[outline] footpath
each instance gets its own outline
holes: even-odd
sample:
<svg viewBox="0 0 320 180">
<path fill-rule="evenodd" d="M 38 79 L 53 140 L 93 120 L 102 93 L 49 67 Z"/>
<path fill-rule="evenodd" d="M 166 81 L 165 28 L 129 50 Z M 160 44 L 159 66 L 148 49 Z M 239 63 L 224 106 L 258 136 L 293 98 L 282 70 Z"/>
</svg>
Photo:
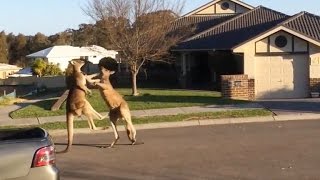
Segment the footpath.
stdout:
<svg viewBox="0 0 320 180">
<path fill-rule="evenodd" d="M 135 110 L 131 111 L 132 116 L 135 117 L 161 116 L 168 115 L 173 115 L 204 112 L 214 112 L 232 110 L 258 109 L 264 109 L 261 105 L 254 103 L 247 104 L 227 105 L 217 105 L 199 106 L 187 107 L 169 108 L 159 109 L 139 110 Z M 59 116 L 42 117 L 24 118 L 16 119 L 12 119 L 8 116 L 9 112 L 7 112 L 6 115 L 2 115 L 0 122 L 0 126 L 17 126 L 36 125 L 48 123 L 53 122 L 64 122 L 66 118 L 65 115 Z M 15 107 L 7 107 L 8 111 L 12 111 Z M 76 120 L 81 120 L 81 119 L 85 120 L 84 115 L 80 118 L 76 118 Z M 6 113 L 4 109 L 0 110 L 0 114 Z M 102 112 L 101 115 L 107 115 L 107 112 Z"/>
<path fill-rule="evenodd" d="M 137 130 L 144 129 L 169 128 L 172 127 L 200 126 L 203 125 L 232 124 L 246 123 L 261 122 L 269 122 L 299 120 L 313 120 L 320 119 L 320 114 L 314 113 L 288 113 L 290 114 L 277 115 L 258 117 L 235 118 L 215 119 L 207 119 L 190 121 L 176 122 L 151 123 L 149 124 L 139 124 L 135 125 Z M 247 104 L 227 105 L 218 105 L 198 106 L 188 107 L 170 108 L 160 109 L 138 110 L 131 111 L 133 117 L 142 117 L 155 116 L 172 115 L 192 113 L 205 112 L 213 112 L 233 110 L 265 109 L 265 107 L 258 103 L 251 103 Z M 43 117 L 31 118 L 11 119 L 6 111 L 11 111 L 15 109 L 19 108 L 19 106 L 8 106 L 10 107 L 0 109 L 1 118 L 0 121 L 0 126 L 19 126 L 34 125 L 38 125 L 51 122 L 65 122 L 65 116 L 59 116 Z M 82 129 L 75 129 L 75 133 L 101 133 L 112 132 L 111 128 L 100 130 L 94 131 L 87 128 Z M 52 135 L 65 135 L 67 130 L 52 130 L 48 132 Z M 124 127 L 119 125 L 119 131 L 124 131 Z M 81 118 L 77 118 L 76 120 L 85 120 L 85 117 Z M 101 115 L 107 115 L 107 112 L 105 112 Z M 2 114 L 6 113 L 6 115 Z"/>
</svg>

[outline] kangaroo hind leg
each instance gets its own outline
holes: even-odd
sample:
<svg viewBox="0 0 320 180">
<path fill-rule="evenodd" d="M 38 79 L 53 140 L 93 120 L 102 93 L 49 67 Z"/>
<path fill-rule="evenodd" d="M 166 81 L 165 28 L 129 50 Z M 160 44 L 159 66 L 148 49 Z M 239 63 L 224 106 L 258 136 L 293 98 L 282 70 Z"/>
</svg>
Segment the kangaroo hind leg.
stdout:
<svg viewBox="0 0 320 180">
<path fill-rule="evenodd" d="M 68 143 L 66 149 L 61 152 L 58 153 L 66 153 L 70 151 L 73 143 L 74 128 L 73 123 L 74 119 L 74 115 L 70 112 L 68 112 L 67 115 L 67 127 L 68 139 Z"/>
<path fill-rule="evenodd" d="M 112 109 L 109 114 L 110 122 L 113 129 L 114 134 L 115 138 L 115 139 L 111 144 L 109 148 L 112 148 L 117 142 L 120 138 L 118 133 L 117 126 L 116 124 L 118 119 L 119 119 L 118 113 L 116 112 L 112 112 Z"/>
<path fill-rule="evenodd" d="M 94 115 L 94 112 L 91 110 L 93 109 L 89 102 L 88 103 L 87 101 L 86 106 L 83 110 L 83 114 L 87 117 L 89 126 L 89 128 L 93 130 L 97 130 L 97 128 L 94 123 L 93 119 Z"/>
<path fill-rule="evenodd" d="M 127 135 L 129 139 L 132 143 L 133 146 L 136 142 L 136 130 L 132 123 L 130 111 L 126 108 L 120 108 L 120 112 L 123 120 L 124 119 L 126 122 L 126 129 Z"/>
</svg>

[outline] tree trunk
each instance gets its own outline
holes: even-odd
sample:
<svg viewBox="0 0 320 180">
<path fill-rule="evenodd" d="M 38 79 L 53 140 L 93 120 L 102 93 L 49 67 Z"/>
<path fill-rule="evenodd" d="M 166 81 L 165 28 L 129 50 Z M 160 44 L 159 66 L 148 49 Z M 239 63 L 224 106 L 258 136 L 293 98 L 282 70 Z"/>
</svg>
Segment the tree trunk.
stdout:
<svg viewBox="0 0 320 180">
<path fill-rule="evenodd" d="M 131 73 L 132 79 L 131 77 L 132 83 L 132 95 L 134 96 L 138 96 L 139 94 L 137 88 L 137 74 L 139 73 L 133 72 Z"/>
</svg>

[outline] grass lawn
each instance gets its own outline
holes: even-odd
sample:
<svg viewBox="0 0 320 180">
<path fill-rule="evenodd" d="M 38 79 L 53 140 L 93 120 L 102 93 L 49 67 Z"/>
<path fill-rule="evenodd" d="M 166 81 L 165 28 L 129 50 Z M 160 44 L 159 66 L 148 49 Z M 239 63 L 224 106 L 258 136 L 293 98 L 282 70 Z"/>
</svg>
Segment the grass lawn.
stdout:
<svg viewBox="0 0 320 180">
<path fill-rule="evenodd" d="M 257 109 L 253 110 L 239 110 L 231 111 L 215 112 L 205 113 L 183 114 L 179 115 L 161 116 L 147 117 L 139 118 L 135 118 L 135 117 L 132 119 L 134 124 L 145 124 L 150 123 L 169 122 L 190 121 L 190 120 L 213 119 L 225 118 L 248 117 L 267 116 L 271 115 L 271 112 L 263 109 Z M 48 123 L 40 125 L 42 128 L 50 130 L 59 129 L 66 129 L 66 123 L 64 122 L 55 122 L 53 123 Z M 103 127 L 110 126 L 109 121 L 110 120 L 95 120 L 95 123 L 97 127 Z M 83 121 L 75 121 L 74 126 L 76 128 L 88 128 L 88 124 L 86 120 L 85 121 L 81 120 Z M 4 129 L 13 128 L 15 127 L 1 127 L 1 129 Z M 119 121 L 119 124 L 123 124 L 123 121 Z"/>
<path fill-rule="evenodd" d="M 131 110 L 141 110 L 145 109 L 166 108 L 178 107 L 199 106 L 203 105 L 226 104 L 246 103 L 247 101 L 232 100 L 226 99 L 221 98 L 221 94 L 217 92 L 209 91 L 197 91 L 185 90 L 147 89 L 139 89 L 140 96 L 135 97 L 131 95 L 131 89 L 117 89 L 124 97 L 128 103 Z M 14 118 L 41 117 L 63 115 L 65 114 L 65 103 L 60 110 L 54 112 L 50 110 L 52 105 L 54 104 L 58 97 L 56 99 L 52 99 L 38 102 L 16 111 L 13 112 L 9 115 Z M 91 97 L 87 97 L 92 106 L 99 112 L 106 112 L 107 110 L 105 103 L 101 97 L 98 90 L 93 90 L 93 94 Z"/>
</svg>

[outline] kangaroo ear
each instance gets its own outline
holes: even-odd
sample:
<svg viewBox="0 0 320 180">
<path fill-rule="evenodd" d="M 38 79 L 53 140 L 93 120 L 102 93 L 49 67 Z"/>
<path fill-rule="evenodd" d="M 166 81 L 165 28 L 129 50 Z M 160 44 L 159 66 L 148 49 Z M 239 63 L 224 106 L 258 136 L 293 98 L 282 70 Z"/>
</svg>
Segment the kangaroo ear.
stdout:
<svg viewBox="0 0 320 180">
<path fill-rule="evenodd" d="M 110 71 L 110 75 L 114 74 L 116 72 L 114 71 Z"/>
<path fill-rule="evenodd" d="M 74 65 L 76 63 L 72 60 L 68 62 L 71 64 Z"/>
</svg>

